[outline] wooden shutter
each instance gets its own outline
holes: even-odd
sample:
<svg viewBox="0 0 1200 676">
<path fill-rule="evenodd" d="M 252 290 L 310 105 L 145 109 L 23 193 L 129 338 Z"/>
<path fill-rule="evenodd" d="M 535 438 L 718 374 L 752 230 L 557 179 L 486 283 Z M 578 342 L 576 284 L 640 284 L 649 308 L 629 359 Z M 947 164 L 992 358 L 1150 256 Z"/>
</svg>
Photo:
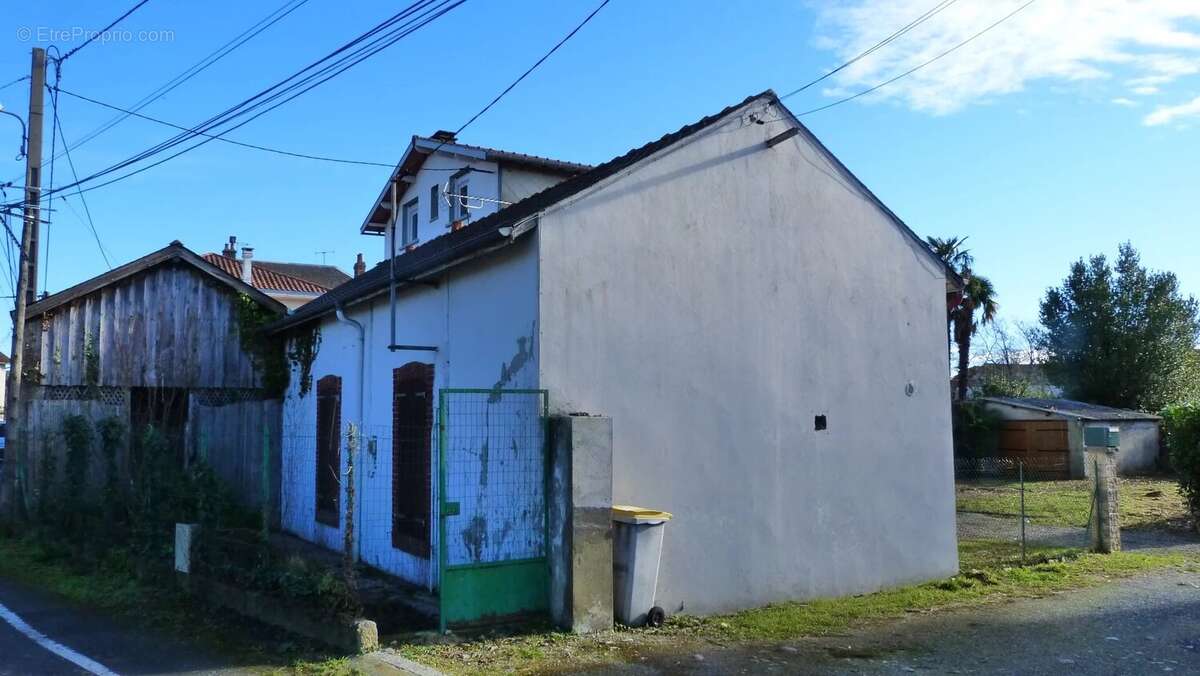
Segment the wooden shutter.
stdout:
<svg viewBox="0 0 1200 676">
<path fill-rule="evenodd" d="M 341 377 L 329 374 L 317 381 L 316 465 L 316 521 L 335 527 L 339 526 L 340 485 L 341 411 Z"/>
<path fill-rule="evenodd" d="M 431 442 L 433 419 L 432 397 L 435 367 L 431 364 L 411 362 L 393 371 L 392 502 L 392 543 L 394 547 L 421 557 L 428 557 L 430 552 L 431 520 Z"/>
</svg>

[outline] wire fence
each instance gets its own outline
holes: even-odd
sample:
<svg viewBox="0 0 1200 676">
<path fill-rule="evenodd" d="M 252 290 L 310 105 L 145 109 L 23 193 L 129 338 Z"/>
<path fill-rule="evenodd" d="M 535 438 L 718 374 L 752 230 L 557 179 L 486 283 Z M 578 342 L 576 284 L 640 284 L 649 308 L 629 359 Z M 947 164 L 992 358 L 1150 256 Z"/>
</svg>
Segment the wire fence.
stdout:
<svg viewBox="0 0 1200 676">
<path fill-rule="evenodd" d="M 1094 516 L 1096 483 L 1091 479 L 1061 479 L 1059 474 L 1043 472 L 1035 465 L 1032 469 L 1020 460 L 1005 458 L 973 458 L 966 462 L 956 459 L 956 497 L 960 540 L 1008 541 L 1018 545 L 1023 562 L 1031 549 L 1084 547 L 1088 544 L 1087 529 Z"/>
</svg>

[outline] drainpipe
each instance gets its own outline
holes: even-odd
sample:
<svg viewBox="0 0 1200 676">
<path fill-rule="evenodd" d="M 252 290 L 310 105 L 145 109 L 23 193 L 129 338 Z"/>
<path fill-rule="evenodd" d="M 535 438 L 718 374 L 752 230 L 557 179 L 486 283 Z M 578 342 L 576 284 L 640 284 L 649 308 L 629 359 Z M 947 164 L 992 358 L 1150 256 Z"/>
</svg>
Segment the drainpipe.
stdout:
<svg viewBox="0 0 1200 676">
<path fill-rule="evenodd" d="M 395 265 L 395 240 L 398 203 L 397 183 L 395 179 L 391 184 L 391 209 L 388 228 L 389 232 L 388 236 L 389 286 L 389 313 L 390 317 L 389 326 L 389 347 L 396 344 L 396 292 Z"/>
<path fill-rule="evenodd" d="M 359 439 L 359 457 L 354 459 L 356 463 L 356 499 L 355 512 L 361 516 L 362 512 L 362 470 L 360 461 L 363 455 L 361 451 L 365 438 L 363 425 L 364 415 L 365 369 L 365 329 L 361 323 L 346 316 L 341 303 L 335 306 L 336 318 L 338 322 L 352 326 L 357 330 L 359 339 L 358 360 L 358 387 L 357 420 Z M 361 559 L 362 524 L 356 522 L 355 545 L 355 561 Z"/>
</svg>

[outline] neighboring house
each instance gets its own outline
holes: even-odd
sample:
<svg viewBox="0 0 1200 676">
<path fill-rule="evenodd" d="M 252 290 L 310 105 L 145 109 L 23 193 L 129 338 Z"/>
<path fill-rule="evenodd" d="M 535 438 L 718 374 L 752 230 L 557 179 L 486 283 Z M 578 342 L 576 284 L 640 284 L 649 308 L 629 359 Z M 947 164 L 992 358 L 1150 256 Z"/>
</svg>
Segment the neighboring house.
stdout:
<svg viewBox="0 0 1200 676">
<path fill-rule="evenodd" d="M 1001 382 L 1018 383 L 1028 388 L 1031 396 L 1042 394 L 1057 398 L 1063 394 L 1063 388 L 1052 383 L 1047 376 L 1043 365 L 1020 363 L 1014 364 L 988 363 L 968 368 L 967 393 L 968 398 L 983 396 L 982 387 L 988 380 Z M 957 386 L 958 376 L 951 377 L 952 392 Z"/>
<path fill-rule="evenodd" d="M 297 263 L 286 263 L 258 260 L 253 257 L 254 248 L 250 247 L 241 247 L 242 258 L 238 259 L 236 237 L 231 236 L 221 253 L 204 253 L 203 259 L 228 274 L 238 278 L 285 305 L 290 312 L 352 278 L 335 266 Z M 355 266 L 356 273 L 365 268 L 360 253 Z"/>
<path fill-rule="evenodd" d="M 546 390 L 551 413 L 591 412 L 613 418 L 612 500 L 669 511 L 657 600 L 667 611 L 716 612 L 787 600 L 847 595 L 949 575 L 957 570 L 949 393 L 945 360 L 945 294 L 959 279 L 768 91 L 593 168 L 417 137 L 371 208 L 362 232 L 387 235 L 393 214 L 406 251 L 307 305 L 273 327 L 290 336 L 321 334 L 310 393 L 302 395 L 295 377 L 284 410 L 282 527 L 303 538 L 340 550 L 347 508 L 355 510 L 355 552 L 365 563 L 436 591 L 450 572 L 536 555 L 544 537 L 544 493 L 525 471 L 541 408 L 520 409 L 520 390 Z M 354 506 L 342 480 L 351 454 L 335 433 L 351 422 L 364 434 L 354 458 Z M 490 578 L 478 595 L 506 592 L 501 578 Z"/>
<path fill-rule="evenodd" d="M 998 454 L 1024 460 L 1028 466 L 1038 469 L 1056 471 L 1064 477 L 1081 478 L 1091 474 L 1086 465 L 1082 428 L 1087 425 L 1100 424 L 1117 427 L 1120 432 L 1120 446 L 1117 457 L 1117 470 L 1124 475 L 1149 472 L 1157 469 L 1161 447 L 1161 418 L 1155 415 L 1064 399 L 1049 399 L 1002 397 L 986 397 L 980 399 L 988 409 L 999 415 L 1003 420 L 999 436 Z"/>
<path fill-rule="evenodd" d="M 209 263 L 176 241 L 164 248 L 28 305 L 24 345 L 24 378 L 16 413 L 9 417 L 9 440 L 20 441 L 27 477 L 26 489 L 35 486 L 45 452 L 58 455 L 57 466 L 63 467 L 62 422 L 68 415 L 83 415 L 94 423 L 111 415 L 126 423 L 126 443 L 150 425 L 157 427 L 185 460 L 204 459 L 246 505 L 277 502 L 278 466 L 263 466 L 265 442 L 278 452 L 279 394 L 266 392 L 255 361 L 240 345 L 239 305 L 246 299 L 268 312 L 284 316 L 283 305 Z M 263 471 L 269 473 L 272 496 L 263 496 Z M 127 449 L 118 456 L 118 466 L 127 467 Z"/>
</svg>

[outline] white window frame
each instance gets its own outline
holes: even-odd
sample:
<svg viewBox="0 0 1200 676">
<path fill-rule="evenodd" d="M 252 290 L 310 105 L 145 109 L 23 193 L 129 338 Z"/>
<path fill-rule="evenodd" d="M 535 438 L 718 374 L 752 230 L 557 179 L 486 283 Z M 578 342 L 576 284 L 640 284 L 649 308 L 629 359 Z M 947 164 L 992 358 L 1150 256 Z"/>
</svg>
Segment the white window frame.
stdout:
<svg viewBox="0 0 1200 676">
<path fill-rule="evenodd" d="M 404 247 L 418 242 L 419 208 L 419 198 L 415 198 L 404 204 L 401 210 L 401 242 Z"/>
</svg>

